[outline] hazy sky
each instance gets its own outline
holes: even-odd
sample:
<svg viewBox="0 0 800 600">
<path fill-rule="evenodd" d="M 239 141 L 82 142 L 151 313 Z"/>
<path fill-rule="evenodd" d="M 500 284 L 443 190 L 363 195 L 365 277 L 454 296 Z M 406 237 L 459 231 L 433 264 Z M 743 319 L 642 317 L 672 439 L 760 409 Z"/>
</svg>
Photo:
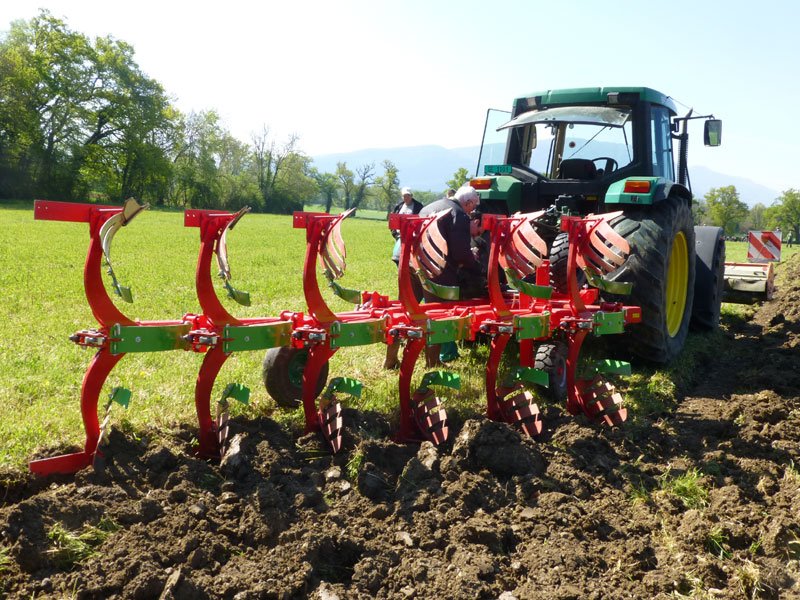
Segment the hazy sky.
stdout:
<svg viewBox="0 0 800 600">
<path fill-rule="evenodd" d="M 300 135 L 300 148 L 309 155 L 426 144 L 455 148 L 480 143 L 486 108 L 510 108 L 513 97 L 552 88 L 612 85 L 646 85 L 673 96 L 682 112 L 692 106 L 698 114 L 712 113 L 723 120 L 723 147 L 703 149 L 700 121 L 691 130 L 689 165 L 703 165 L 720 172 L 747 177 L 776 190 L 800 187 L 800 121 L 795 117 L 800 99 L 800 52 L 797 29 L 800 24 L 800 3 L 795 0 L 634 2 L 455 0 L 254 2 L 216 1 L 3 0 L 0 4 L 0 31 L 14 19 L 31 19 L 42 6 L 66 20 L 68 26 L 91 37 L 107 35 L 132 43 L 140 68 L 161 83 L 182 111 L 217 109 L 232 133 L 245 142 L 265 124 L 282 140 L 290 131 Z"/>
</svg>

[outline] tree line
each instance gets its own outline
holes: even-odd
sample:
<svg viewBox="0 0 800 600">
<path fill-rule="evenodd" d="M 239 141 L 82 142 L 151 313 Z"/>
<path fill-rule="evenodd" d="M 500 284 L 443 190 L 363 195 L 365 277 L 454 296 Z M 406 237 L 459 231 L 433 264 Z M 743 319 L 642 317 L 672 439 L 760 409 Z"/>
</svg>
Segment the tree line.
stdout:
<svg viewBox="0 0 800 600">
<path fill-rule="evenodd" d="M 780 229 L 787 238 L 791 232 L 793 241 L 800 241 L 800 191 L 793 189 L 786 190 L 768 207 L 758 202 L 751 209 L 741 199 L 734 185 L 717 188 L 712 188 L 702 199 L 694 201 L 693 210 L 695 225 L 715 225 L 723 228 L 726 236 L 737 236 L 751 230 L 755 231 Z"/>
<path fill-rule="evenodd" d="M 370 208 L 388 212 L 399 199 L 399 171 L 391 161 L 350 167 L 343 161 L 334 173 L 319 172 L 300 148 L 296 134 L 278 142 L 265 125 L 245 143 L 230 134 L 215 109 L 184 114 L 173 106 L 163 86 L 143 73 L 134 59 L 133 46 L 108 36 L 91 40 L 45 10 L 30 21 L 16 21 L 0 39 L 0 199 L 43 199 L 91 202 L 118 202 L 131 196 L 158 206 L 236 210 L 246 205 L 263 212 L 289 213 L 314 199 L 329 212 L 334 208 Z"/>
</svg>

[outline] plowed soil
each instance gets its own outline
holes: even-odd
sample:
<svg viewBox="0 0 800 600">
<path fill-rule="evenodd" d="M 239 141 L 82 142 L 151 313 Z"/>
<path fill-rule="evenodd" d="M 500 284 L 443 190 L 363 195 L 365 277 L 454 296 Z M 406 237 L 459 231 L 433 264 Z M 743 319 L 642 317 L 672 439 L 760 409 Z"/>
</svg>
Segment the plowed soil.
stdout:
<svg viewBox="0 0 800 600">
<path fill-rule="evenodd" d="M 777 297 L 745 318 L 726 317 L 719 347 L 702 359 L 680 402 L 652 422 L 645 419 L 610 430 L 568 415 L 559 406 L 544 406 L 545 433 L 532 441 L 504 425 L 479 419 L 452 423 L 450 439 L 443 447 L 397 445 L 389 440 L 390 426 L 381 415 L 345 410 L 347 434 L 343 451 L 332 458 L 315 435 L 294 439 L 270 419 L 232 421 L 230 448 L 221 466 L 204 462 L 191 455 L 192 427 L 175 434 L 137 435 L 112 429 L 104 466 L 69 477 L 19 480 L 0 488 L 0 598 L 252 599 L 449 598 L 457 599 L 800 598 L 800 255 L 781 265 Z M 71 555 L 54 539 L 58 530 L 84 536 L 88 555 Z"/>
</svg>

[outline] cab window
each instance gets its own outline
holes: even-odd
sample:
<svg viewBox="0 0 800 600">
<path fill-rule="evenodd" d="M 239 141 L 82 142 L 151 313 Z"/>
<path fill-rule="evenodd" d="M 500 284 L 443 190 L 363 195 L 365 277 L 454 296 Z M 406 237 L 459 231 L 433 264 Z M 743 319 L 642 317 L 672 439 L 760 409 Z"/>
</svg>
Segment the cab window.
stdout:
<svg viewBox="0 0 800 600">
<path fill-rule="evenodd" d="M 669 111 L 665 107 L 657 106 L 651 106 L 651 131 L 653 175 L 663 177 L 670 181 L 674 181 L 674 172 L 672 148 L 672 142 Z"/>
</svg>

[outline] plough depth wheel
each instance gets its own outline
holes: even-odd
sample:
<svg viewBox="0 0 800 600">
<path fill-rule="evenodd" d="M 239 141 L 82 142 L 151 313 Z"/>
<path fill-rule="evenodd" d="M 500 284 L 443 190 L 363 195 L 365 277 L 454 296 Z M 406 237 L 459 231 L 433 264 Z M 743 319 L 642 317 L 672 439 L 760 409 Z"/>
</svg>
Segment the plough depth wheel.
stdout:
<svg viewBox="0 0 800 600">
<path fill-rule="evenodd" d="M 557 403 L 563 403 L 567 397 L 567 380 L 566 371 L 567 349 L 566 345 L 561 342 L 548 343 L 541 343 L 537 348 L 535 356 L 534 367 L 547 373 L 548 377 L 548 381 L 547 392 L 550 398 Z"/>
<path fill-rule="evenodd" d="M 308 358 L 308 350 L 289 347 L 279 347 L 266 350 L 262 372 L 264 383 L 268 393 L 281 408 L 294 409 L 301 405 L 302 397 L 302 382 L 303 374 Z M 324 388 L 328 378 L 329 367 L 327 363 L 322 368 L 317 382 L 316 395 L 320 394 Z"/>
<path fill-rule="evenodd" d="M 561 232 L 556 237 L 553 242 L 549 252 L 550 268 L 550 285 L 557 293 L 564 294 L 568 294 L 568 280 L 570 275 L 568 271 L 569 237 L 568 232 Z M 579 288 L 582 288 L 586 282 L 586 276 L 582 270 L 577 269 L 575 273 Z"/>
</svg>

